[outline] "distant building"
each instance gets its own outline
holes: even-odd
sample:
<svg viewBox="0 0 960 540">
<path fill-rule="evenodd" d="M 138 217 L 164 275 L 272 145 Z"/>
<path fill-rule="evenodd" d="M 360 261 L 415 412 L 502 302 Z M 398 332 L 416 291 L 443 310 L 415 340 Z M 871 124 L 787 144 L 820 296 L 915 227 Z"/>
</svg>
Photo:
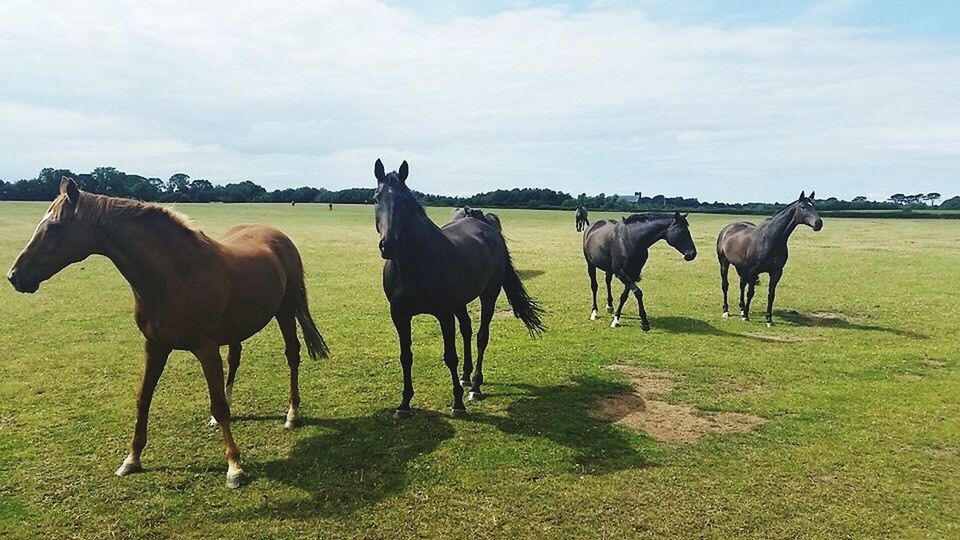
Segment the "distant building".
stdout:
<svg viewBox="0 0 960 540">
<path fill-rule="evenodd" d="M 639 202 L 642 196 L 641 192 L 635 192 L 634 195 L 628 196 L 620 196 L 620 199 L 626 202 L 630 203 L 634 203 L 634 204 Z"/>
</svg>

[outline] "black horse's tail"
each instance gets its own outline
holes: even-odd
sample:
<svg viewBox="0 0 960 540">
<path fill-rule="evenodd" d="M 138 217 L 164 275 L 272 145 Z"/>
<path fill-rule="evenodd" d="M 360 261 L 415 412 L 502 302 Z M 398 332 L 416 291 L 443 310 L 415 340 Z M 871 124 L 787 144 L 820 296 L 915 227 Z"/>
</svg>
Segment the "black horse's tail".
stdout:
<svg viewBox="0 0 960 540">
<path fill-rule="evenodd" d="M 313 319 L 309 310 L 305 281 L 301 277 L 296 305 L 295 316 L 301 328 L 308 353 L 311 359 L 326 358 L 329 356 L 329 350 Z"/>
<path fill-rule="evenodd" d="M 533 298 L 529 296 L 512 262 L 509 251 L 504 240 L 505 256 L 505 271 L 502 285 L 515 316 L 521 320 L 534 338 L 541 335 L 546 329 L 541 319 L 543 310 Z"/>
</svg>

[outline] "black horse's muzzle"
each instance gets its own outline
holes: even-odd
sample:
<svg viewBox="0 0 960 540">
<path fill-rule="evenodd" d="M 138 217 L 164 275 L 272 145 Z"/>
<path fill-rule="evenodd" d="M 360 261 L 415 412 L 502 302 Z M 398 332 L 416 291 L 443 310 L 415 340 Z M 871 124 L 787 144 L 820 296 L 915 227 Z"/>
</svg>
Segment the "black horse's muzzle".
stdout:
<svg viewBox="0 0 960 540">
<path fill-rule="evenodd" d="M 398 243 L 394 240 L 386 238 L 381 238 L 379 244 L 379 248 L 381 255 L 382 259 L 389 260 L 395 258 L 396 254 L 396 245 Z"/>
<path fill-rule="evenodd" d="M 684 253 L 684 260 L 689 262 L 695 259 L 697 254 L 696 250 L 694 249 L 695 250 L 688 251 Z"/>
<path fill-rule="evenodd" d="M 15 269 L 11 269 L 6 276 L 8 280 L 16 291 L 22 293 L 35 293 L 39 288 L 39 281 L 25 278 L 22 274 Z"/>
<path fill-rule="evenodd" d="M 819 231 L 823 228 L 823 223 L 822 219 L 818 218 L 814 223 L 812 227 L 814 231 Z"/>
</svg>

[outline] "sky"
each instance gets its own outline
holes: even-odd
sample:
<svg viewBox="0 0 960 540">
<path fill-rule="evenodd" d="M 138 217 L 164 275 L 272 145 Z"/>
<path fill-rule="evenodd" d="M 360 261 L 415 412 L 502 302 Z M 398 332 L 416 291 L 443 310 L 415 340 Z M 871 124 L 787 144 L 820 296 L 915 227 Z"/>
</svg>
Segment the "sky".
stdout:
<svg viewBox="0 0 960 540">
<path fill-rule="evenodd" d="M 852 0 L 805 2 L 773 0 L 711 1 L 572 1 L 448 0 L 218 1 L 87 1 L 3 0 L 0 9 L 0 180 L 29 179 L 48 166 L 86 172 L 101 165 L 165 179 L 177 171 L 218 183 L 250 179 L 271 189 L 307 185 L 332 189 L 374 185 L 373 162 L 380 156 L 389 170 L 409 161 L 409 186 L 424 192 L 462 195 L 502 188 L 548 187 L 573 193 L 666 194 L 724 201 L 787 201 L 803 190 L 844 199 L 859 195 L 882 199 L 895 192 L 960 194 L 960 2 Z"/>
</svg>

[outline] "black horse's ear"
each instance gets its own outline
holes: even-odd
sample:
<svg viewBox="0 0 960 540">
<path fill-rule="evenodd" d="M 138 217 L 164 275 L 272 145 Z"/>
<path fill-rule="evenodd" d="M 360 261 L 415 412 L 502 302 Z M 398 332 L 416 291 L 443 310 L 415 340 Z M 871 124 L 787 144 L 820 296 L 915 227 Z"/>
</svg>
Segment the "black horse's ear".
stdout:
<svg viewBox="0 0 960 540">
<path fill-rule="evenodd" d="M 801 191 L 800 195 L 798 200 L 803 200 L 805 197 L 805 191 Z"/>
<path fill-rule="evenodd" d="M 75 180 L 66 176 L 63 176 L 59 187 L 61 194 L 65 194 L 68 200 L 71 204 L 76 203 L 79 198 L 79 188 Z"/>
<path fill-rule="evenodd" d="M 375 163 L 374 172 L 375 176 L 379 183 L 383 182 L 385 178 L 385 173 L 384 166 L 381 160 L 378 158 Z"/>
<path fill-rule="evenodd" d="M 679 221 L 681 218 L 679 211 L 675 211 L 674 218 L 675 221 Z"/>
<path fill-rule="evenodd" d="M 811 191 L 811 192 L 808 198 L 812 201 L 815 199 L 815 191 Z"/>
<path fill-rule="evenodd" d="M 404 183 L 407 177 L 408 177 L 409 169 L 408 163 L 404 160 L 400 166 L 398 172 L 400 181 Z"/>
<path fill-rule="evenodd" d="M 689 212 L 682 214 L 682 216 L 685 220 L 689 215 Z"/>
</svg>

